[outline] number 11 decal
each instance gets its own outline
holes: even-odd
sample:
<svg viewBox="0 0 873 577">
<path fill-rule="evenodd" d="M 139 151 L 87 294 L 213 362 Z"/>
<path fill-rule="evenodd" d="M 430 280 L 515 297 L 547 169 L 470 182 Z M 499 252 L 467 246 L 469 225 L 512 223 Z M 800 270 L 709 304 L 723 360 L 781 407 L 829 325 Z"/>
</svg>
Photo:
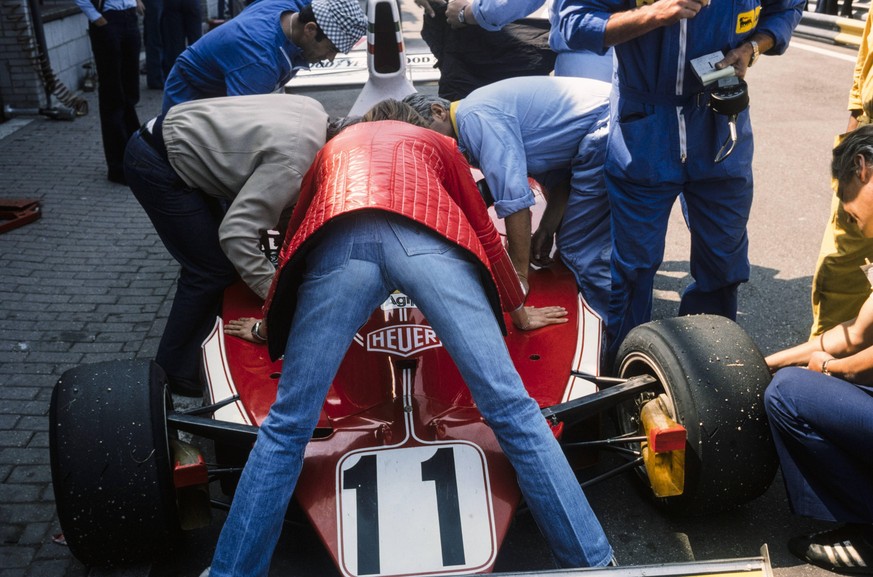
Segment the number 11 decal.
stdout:
<svg viewBox="0 0 873 577">
<path fill-rule="evenodd" d="M 340 546 L 344 571 L 350 575 L 387 575 L 418 572 L 456 571 L 460 568 L 475 568 L 491 562 L 494 554 L 492 516 L 483 456 L 476 446 L 454 443 L 438 446 L 419 446 L 346 455 L 339 463 L 340 482 L 338 499 Z"/>
<path fill-rule="evenodd" d="M 465 561 L 458 495 L 453 448 L 445 447 L 437 450 L 434 456 L 421 464 L 422 481 L 434 481 L 436 493 L 443 566 L 463 565 Z"/>
</svg>

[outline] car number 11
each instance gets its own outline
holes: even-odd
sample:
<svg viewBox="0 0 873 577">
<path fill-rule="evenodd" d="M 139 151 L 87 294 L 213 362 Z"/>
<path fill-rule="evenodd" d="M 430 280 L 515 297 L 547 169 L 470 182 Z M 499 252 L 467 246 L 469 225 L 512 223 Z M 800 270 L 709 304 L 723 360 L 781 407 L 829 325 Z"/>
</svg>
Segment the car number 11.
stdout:
<svg viewBox="0 0 873 577">
<path fill-rule="evenodd" d="M 466 443 L 446 443 L 354 452 L 344 456 L 338 464 L 337 493 L 340 564 L 345 574 L 353 576 L 381 576 L 422 573 L 441 574 L 464 572 L 484 568 L 493 562 L 496 547 L 489 487 L 484 455 L 477 446 Z"/>
</svg>

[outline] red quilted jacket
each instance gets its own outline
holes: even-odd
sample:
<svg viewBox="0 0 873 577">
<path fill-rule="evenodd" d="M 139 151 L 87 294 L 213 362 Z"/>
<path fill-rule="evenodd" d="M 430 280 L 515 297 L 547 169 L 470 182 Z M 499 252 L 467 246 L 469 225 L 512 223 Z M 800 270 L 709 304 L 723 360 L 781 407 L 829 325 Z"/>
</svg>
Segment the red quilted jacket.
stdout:
<svg viewBox="0 0 873 577">
<path fill-rule="evenodd" d="M 430 130 L 393 120 L 352 125 L 327 143 L 318 154 L 303 181 L 299 198 L 288 225 L 288 233 L 280 256 L 279 271 L 275 277 L 265 304 L 270 353 L 274 360 L 283 354 L 296 304 L 297 287 L 302 280 L 302 257 L 312 236 L 335 217 L 357 210 L 381 210 L 400 214 L 424 225 L 471 252 L 489 271 L 494 284 L 486 287 L 499 322 L 503 325 L 502 309 L 511 312 L 524 304 L 523 289 L 471 175 L 468 163 L 460 153 L 454 140 Z"/>
</svg>

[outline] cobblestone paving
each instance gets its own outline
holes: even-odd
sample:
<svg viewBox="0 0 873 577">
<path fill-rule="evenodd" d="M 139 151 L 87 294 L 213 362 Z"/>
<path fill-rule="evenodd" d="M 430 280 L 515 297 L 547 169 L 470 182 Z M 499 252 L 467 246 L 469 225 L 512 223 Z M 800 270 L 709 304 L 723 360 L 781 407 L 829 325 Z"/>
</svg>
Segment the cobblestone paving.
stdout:
<svg viewBox="0 0 873 577">
<path fill-rule="evenodd" d="M 41 220 L 0 235 L 0 538 L 0 577 L 43 577 L 87 575 L 87 571 L 65 548 L 51 540 L 60 530 L 55 511 L 49 463 L 48 436 L 48 411 L 52 388 L 63 371 L 76 365 L 114 359 L 152 358 L 169 309 L 178 268 L 160 242 L 146 216 L 127 187 L 106 181 L 100 136 L 96 94 L 89 94 L 90 113 L 71 122 L 34 118 L 10 134 L 0 128 L 0 199 L 37 198 L 43 203 Z M 143 122 L 160 109 L 160 91 L 143 90 L 138 113 Z"/>
</svg>

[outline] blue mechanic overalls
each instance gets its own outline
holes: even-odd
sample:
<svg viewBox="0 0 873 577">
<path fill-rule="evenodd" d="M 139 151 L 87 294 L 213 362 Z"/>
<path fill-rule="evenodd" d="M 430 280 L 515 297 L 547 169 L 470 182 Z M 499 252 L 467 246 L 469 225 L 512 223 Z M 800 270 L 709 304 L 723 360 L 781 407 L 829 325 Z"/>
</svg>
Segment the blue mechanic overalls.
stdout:
<svg viewBox="0 0 873 577">
<path fill-rule="evenodd" d="M 612 214 L 613 243 L 612 264 L 613 287 L 608 317 L 610 346 L 614 351 L 630 329 L 651 319 L 653 279 L 662 261 L 669 214 L 676 199 L 682 193 L 687 203 L 687 221 L 691 234 L 690 270 L 694 280 L 683 292 L 679 314 L 710 313 L 736 318 L 737 285 L 749 279 L 747 223 L 752 201 L 752 168 L 753 142 L 748 110 L 740 114 L 737 123 L 739 142 L 731 155 L 719 165 L 713 160 L 729 133 L 727 118 L 709 109 L 709 94 L 691 70 L 690 60 L 715 51 L 725 52 L 739 45 L 756 30 L 768 32 L 777 42 L 768 54 L 782 53 L 801 15 L 801 0 L 740 0 L 732 2 L 715 0 L 694 18 L 661 28 L 615 47 L 618 64 L 611 107 L 611 127 L 605 169 Z M 564 0 L 559 3 L 561 29 L 571 47 L 603 50 L 603 28 L 610 13 L 637 7 L 636 1 Z"/>
</svg>

